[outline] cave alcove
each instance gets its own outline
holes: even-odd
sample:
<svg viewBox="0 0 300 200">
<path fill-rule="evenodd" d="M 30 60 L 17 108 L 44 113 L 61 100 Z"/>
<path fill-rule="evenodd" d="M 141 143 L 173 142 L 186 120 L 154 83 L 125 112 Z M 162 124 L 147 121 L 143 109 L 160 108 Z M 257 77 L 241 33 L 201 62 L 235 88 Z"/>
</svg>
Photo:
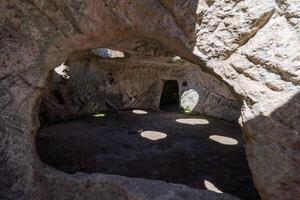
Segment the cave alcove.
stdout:
<svg viewBox="0 0 300 200">
<path fill-rule="evenodd" d="M 218 193 L 228 193 L 244 199 L 259 199 L 253 184 L 245 153 L 241 132 L 239 126 L 236 122 L 239 114 L 240 104 L 227 87 L 216 79 L 192 64 L 184 60 L 175 63 L 153 57 L 125 57 L 126 54 L 119 51 L 101 49 L 73 55 L 64 63 L 53 70 L 48 79 L 48 89 L 42 100 L 40 108 L 40 117 L 41 125 L 36 140 L 38 155 L 43 162 L 59 170 L 69 174 L 81 173 L 99 173 L 113 175 L 119 175 L 130 178 L 143 178 L 149 180 L 157 180 L 185 185 L 197 189 L 205 189 Z M 216 89 L 216 85 L 221 88 Z"/>
</svg>

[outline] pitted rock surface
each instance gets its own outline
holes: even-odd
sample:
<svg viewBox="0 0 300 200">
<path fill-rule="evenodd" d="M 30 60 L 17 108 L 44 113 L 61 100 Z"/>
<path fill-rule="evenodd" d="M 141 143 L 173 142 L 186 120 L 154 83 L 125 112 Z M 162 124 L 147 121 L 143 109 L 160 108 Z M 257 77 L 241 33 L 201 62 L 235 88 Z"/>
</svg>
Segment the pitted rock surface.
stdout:
<svg viewBox="0 0 300 200">
<path fill-rule="evenodd" d="M 155 0 L 123 1 L 107 0 L 103 1 L 89 0 L 34 0 L 28 1 L 18 0 L 0 1 L 0 59 L 1 63 L 0 84 L 0 156 L 0 199 L 97 199 L 134 199 L 127 190 L 109 182 L 101 182 L 86 176 L 78 178 L 60 173 L 46 167 L 40 161 L 36 153 L 34 140 L 36 131 L 39 126 L 38 113 L 40 101 L 44 95 L 49 71 L 67 60 L 68 56 L 75 52 L 104 47 L 126 52 L 127 47 L 136 47 L 136 40 L 152 41 L 139 50 L 141 54 L 152 51 L 149 55 L 177 55 L 197 65 L 226 84 L 243 104 L 240 121 L 245 139 L 248 160 L 256 187 L 263 199 L 277 200 L 288 199 L 300 199 L 299 182 L 300 178 L 299 167 L 300 159 L 299 152 L 300 96 L 299 77 L 299 67 L 300 31 L 299 27 L 300 9 L 299 0 L 268 0 L 264 1 L 254 0 L 193 0 L 185 1 Z M 159 49 L 156 54 L 152 49 Z"/>
</svg>

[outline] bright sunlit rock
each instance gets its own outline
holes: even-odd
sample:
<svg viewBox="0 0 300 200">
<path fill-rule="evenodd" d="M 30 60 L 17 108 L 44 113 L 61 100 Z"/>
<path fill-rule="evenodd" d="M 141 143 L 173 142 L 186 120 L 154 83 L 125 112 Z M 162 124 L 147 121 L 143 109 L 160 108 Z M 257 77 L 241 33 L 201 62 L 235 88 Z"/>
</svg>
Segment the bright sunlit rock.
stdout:
<svg viewBox="0 0 300 200">
<path fill-rule="evenodd" d="M 133 110 L 132 112 L 135 114 L 140 114 L 141 115 L 146 114 L 149 112 L 142 110 Z"/>
<path fill-rule="evenodd" d="M 63 77 L 65 79 L 69 79 L 70 77 L 68 74 L 69 70 L 69 66 L 68 66 L 63 63 L 61 65 L 55 68 L 54 67 L 54 72 L 59 75 Z"/>
<path fill-rule="evenodd" d="M 176 119 L 176 122 L 184 124 L 194 125 L 198 125 L 209 124 L 209 121 L 207 119 L 193 118 L 184 118 L 180 119 Z"/>
<path fill-rule="evenodd" d="M 143 131 L 141 134 L 141 136 L 150 140 L 154 141 L 166 138 L 167 136 L 167 134 L 161 132 L 155 131 Z"/>
<path fill-rule="evenodd" d="M 175 56 L 171 58 L 172 63 L 178 63 L 184 61 L 180 58 L 182 57 L 176 56 Z"/>
<path fill-rule="evenodd" d="M 238 141 L 236 139 L 224 136 L 216 135 L 212 135 L 208 138 L 210 139 L 221 144 L 228 145 L 237 145 L 238 143 Z"/>
<path fill-rule="evenodd" d="M 204 184 L 207 190 L 209 190 L 213 192 L 220 193 L 224 193 L 222 191 L 217 188 L 214 184 L 206 180 L 204 180 Z"/>
</svg>

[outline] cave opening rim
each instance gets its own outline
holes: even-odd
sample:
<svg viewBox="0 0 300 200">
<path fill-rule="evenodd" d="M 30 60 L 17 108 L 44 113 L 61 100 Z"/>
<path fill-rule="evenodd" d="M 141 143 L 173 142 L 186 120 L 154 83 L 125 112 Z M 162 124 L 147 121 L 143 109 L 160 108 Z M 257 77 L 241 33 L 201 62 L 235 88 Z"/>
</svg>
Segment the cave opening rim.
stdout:
<svg viewBox="0 0 300 200">
<path fill-rule="evenodd" d="M 40 82 L 42 86 L 36 89 L 34 92 L 37 92 L 37 95 L 34 95 L 34 105 L 32 108 L 32 116 L 31 125 L 33 130 L 34 136 L 33 141 L 34 139 L 33 145 L 34 147 L 33 156 L 35 160 L 38 164 L 38 167 L 42 169 L 42 171 L 53 172 L 57 171 L 64 174 L 65 176 L 69 176 L 73 177 L 73 175 L 60 170 L 58 170 L 54 168 L 46 163 L 43 162 L 40 157 L 37 150 L 36 142 L 35 142 L 37 137 L 38 131 L 41 127 L 40 121 L 39 118 L 39 111 L 41 104 L 41 100 L 45 97 L 45 93 L 41 92 L 41 88 L 46 88 L 47 82 L 48 79 L 51 73 L 55 68 L 55 66 L 60 66 L 58 65 L 52 65 L 57 62 L 49 62 L 47 59 L 45 59 L 40 63 L 44 63 L 46 66 L 46 73 L 44 73 L 44 76 L 41 76 Z M 68 57 L 69 58 L 73 51 L 69 51 L 69 53 L 67 53 L 62 56 L 55 56 L 58 58 L 57 60 L 61 60 L 62 62 L 57 61 L 59 62 L 56 63 L 65 63 Z M 218 78 L 220 81 L 219 75 L 215 74 L 214 73 L 208 73 L 210 74 L 214 77 Z M 79 172 L 83 174 L 84 174 L 85 177 L 89 177 L 90 173 Z M 189 62 L 196 64 L 202 70 L 202 68 L 198 65 L 200 64 L 195 63 L 192 61 L 186 60 Z M 226 81 L 221 80 L 223 84 L 224 83 L 228 88 L 228 83 L 225 82 Z M 110 174 L 98 173 L 91 173 L 94 174 L 108 175 Z M 239 96 L 237 93 L 233 92 L 234 96 Z M 173 80 L 171 81 L 176 81 L 178 85 L 179 84 L 178 80 Z M 96 48 L 88 48 L 89 51 Z M 130 177 L 128 177 L 120 175 L 121 177 L 125 177 L 130 179 Z M 249 167 L 249 162 L 247 158 L 247 163 Z M 232 88 L 229 90 L 234 91 Z M 206 74 L 206 70 L 203 70 Z M 178 98 L 179 102 L 180 104 L 180 100 Z M 64 58 L 63 59 L 59 59 L 60 58 Z M 238 97 L 238 101 L 240 101 L 239 99 Z M 240 123 L 239 126 L 241 128 Z M 100 178 L 99 181 L 101 181 Z"/>
</svg>

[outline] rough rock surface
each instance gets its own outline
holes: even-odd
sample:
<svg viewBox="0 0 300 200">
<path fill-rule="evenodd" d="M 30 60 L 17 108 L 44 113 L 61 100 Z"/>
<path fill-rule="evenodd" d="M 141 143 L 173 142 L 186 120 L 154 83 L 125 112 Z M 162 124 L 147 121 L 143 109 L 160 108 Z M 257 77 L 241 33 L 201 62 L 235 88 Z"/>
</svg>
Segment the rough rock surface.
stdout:
<svg viewBox="0 0 300 200">
<path fill-rule="evenodd" d="M 129 109 L 146 109 L 159 110 L 161 96 L 165 80 L 177 80 L 179 88 L 179 95 L 181 107 L 187 110 L 231 121 L 237 122 L 240 114 L 240 104 L 233 95 L 226 85 L 216 78 L 209 74 L 204 72 L 197 66 L 187 62 L 174 63 L 169 59 L 156 58 L 140 59 L 136 58 L 126 59 L 100 59 L 97 57 L 86 57 L 85 59 L 72 62 L 67 62 L 68 68 L 65 73 L 60 72 L 54 73 L 50 81 L 49 92 L 43 100 L 41 114 L 47 122 L 83 115 L 91 114 L 103 111 L 111 111 Z M 64 67 L 57 67 L 55 71 L 60 70 Z"/>
<path fill-rule="evenodd" d="M 242 112 L 241 123 L 243 127 L 249 164 L 258 190 L 263 199 L 298 199 L 300 195 L 300 189 L 299 185 L 300 175 L 298 168 L 300 162 L 299 147 L 299 125 L 300 119 L 299 115 L 300 109 L 299 87 L 300 69 L 300 40 L 299 23 L 296 22 L 300 15 L 300 2 L 292 1 L 267 1 L 216 1 L 207 9 L 213 12 L 204 12 L 202 22 L 199 26 L 195 52 L 199 54 L 205 54 L 206 58 L 210 61 L 208 65 L 226 81 L 233 86 L 235 91 L 241 95 L 244 101 L 244 108 Z M 287 15 L 290 11 L 294 15 Z M 211 30 L 214 24 L 216 29 Z"/>
<path fill-rule="evenodd" d="M 89 177 L 78 178 L 55 172 L 42 164 L 36 154 L 34 142 L 35 134 L 38 127 L 38 113 L 39 103 L 46 86 L 46 81 L 50 70 L 64 62 L 72 52 L 102 47 L 109 47 L 123 51 L 130 50 L 136 46 L 135 40 L 139 39 L 147 45 L 139 49 L 140 54 L 148 52 L 156 53 L 157 46 L 161 55 L 171 52 L 198 65 L 231 87 L 243 102 L 243 108 L 240 120 L 243 127 L 248 159 L 256 186 L 263 200 L 300 199 L 299 146 L 300 103 L 299 90 L 300 8 L 298 0 L 243 0 L 190 0 L 186 1 L 158 0 L 123 1 L 107 0 L 103 1 L 87 0 L 29 0 L 0 1 L 0 59 L 1 63 L 0 84 L 0 181 L 0 199 L 79 199 L 99 196 L 103 199 L 134 199 L 127 192 L 112 184 L 96 180 L 90 181 Z"/>
<path fill-rule="evenodd" d="M 172 184 L 161 181 L 155 181 L 143 179 L 133 178 L 128 178 L 120 176 L 112 175 L 99 175 L 98 179 L 101 179 L 120 184 L 120 185 L 133 194 L 139 199 L 148 200 L 184 200 L 188 199 L 199 200 L 239 200 L 239 198 L 232 196 L 228 194 L 220 194 L 213 192 L 205 190 L 197 190 L 183 185 L 177 184 Z M 79 173 L 74 176 L 80 177 L 84 174 Z"/>
</svg>

